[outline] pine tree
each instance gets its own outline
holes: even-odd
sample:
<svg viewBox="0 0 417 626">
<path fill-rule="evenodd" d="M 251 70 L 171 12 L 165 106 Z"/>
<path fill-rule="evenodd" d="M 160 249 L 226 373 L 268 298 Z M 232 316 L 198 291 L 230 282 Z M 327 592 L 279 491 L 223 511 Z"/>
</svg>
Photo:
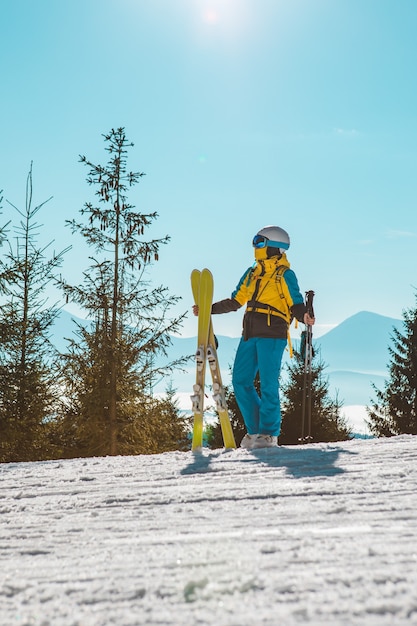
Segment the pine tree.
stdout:
<svg viewBox="0 0 417 626">
<path fill-rule="evenodd" d="M 369 420 L 368 424 L 372 433 L 377 436 L 391 436 L 401 434 L 417 434 L 417 307 L 404 310 L 403 315 L 404 322 L 402 333 L 398 328 L 393 328 L 392 343 L 388 348 L 391 359 L 388 368 L 389 376 L 382 391 L 373 385 L 376 395 L 376 400 L 367 409 Z"/>
<path fill-rule="evenodd" d="M 66 389 L 62 426 L 65 433 L 72 435 L 72 444 L 79 455 L 133 453 L 143 449 L 144 427 L 138 428 L 144 408 L 149 412 L 149 419 L 156 420 L 155 402 L 150 400 L 153 377 L 163 375 L 179 363 L 171 364 L 161 370 L 155 368 L 155 355 L 165 354 L 172 334 L 178 332 L 184 315 L 174 318 L 168 318 L 168 311 L 179 299 L 169 294 L 166 287 L 151 288 L 145 275 L 153 262 L 158 261 L 159 247 L 168 243 L 170 237 L 148 240 L 143 238 L 145 229 L 151 225 L 157 217 L 156 213 L 145 214 L 136 211 L 134 206 L 127 201 L 128 190 L 139 182 L 144 174 L 127 171 L 127 153 L 132 144 L 128 142 L 123 127 L 104 136 L 110 158 L 106 166 L 96 165 L 83 156 L 79 159 L 88 169 L 88 183 L 97 187 L 98 207 L 88 201 L 80 211 L 86 222 L 68 221 L 73 233 L 81 234 L 90 248 L 94 249 L 93 265 L 85 271 L 83 284 L 72 286 L 63 280 L 61 285 L 68 300 L 75 302 L 86 310 L 86 317 L 94 321 L 90 327 L 77 329 L 77 338 L 71 341 L 65 367 Z"/>
<path fill-rule="evenodd" d="M 184 417 L 181 413 L 174 397 L 174 392 L 173 388 L 168 388 L 165 398 L 156 398 L 148 395 L 140 409 L 139 413 L 134 416 L 134 428 L 139 431 L 136 440 L 136 453 L 145 454 L 151 454 L 177 450 L 185 451 L 190 449 L 189 435 L 191 428 L 191 421 L 189 417 Z M 121 436 L 122 444 L 128 452 L 131 448 L 130 441 L 123 441 L 124 434 L 122 431 Z M 129 438 L 130 428 L 124 431 Z"/>
<path fill-rule="evenodd" d="M 328 379 L 324 377 L 325 364 L 318 357 L 314 355 L 311 366 L 311 433 L 313 442 L 325 442 L 342 440 L 350 438 L 351 433 L 340 413 L 343 404 L 337 399 L 332 399 L 329 395 L 329 384 Z M 281 404 L 283 417 L 281 434 L 279 440 L 281 444 L 298 444 L 301 435 L 302 425 L 303 390 L 305 385 L 304 366 L 304 358 L 300 351 L 294 350 L 292 362 L 286 365 L 286 371 L 289 377 L 281 385 L 282 400 Z"/>
<path fill-rule="evenodd" d="M 38 225 L 33 220 L 45 203 L 32 207 L 32 164 L 27 179 L 25 211 L 21 211 L 9 202 L 21 217 L 20 225 L 16 229 L 16 246 L 9 245 L 9 251 L 0 263 L 4 299 L 0 312 L 0 424 L 1 438 L 0 461 L 25 461 L 49 458 L 52 453 L 48 439 L 50 423 L 53 419 L 57 390 L 57 376 L 56 353 L 49 340 L 49 332 L 58 312 L 56 305 L 47 306 L 44 292 L 48 284 L 57 280 L 55 272 L 61 264 L 65 250 L 59 253 L 53 252 L 48 260 L 45 256 L 48 246 L 41 248 L 37 247 Z"/>
</svg>

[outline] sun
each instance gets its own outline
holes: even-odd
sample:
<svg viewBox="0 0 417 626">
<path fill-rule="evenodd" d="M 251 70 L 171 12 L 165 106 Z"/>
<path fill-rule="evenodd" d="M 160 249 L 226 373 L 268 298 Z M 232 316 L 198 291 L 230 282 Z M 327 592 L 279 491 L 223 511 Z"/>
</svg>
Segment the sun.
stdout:
<svg viewBox="0 0 417 626">
<path fill-rule="evenodd" d="M 250 22 L 249 17 L 249 3 L 245 0 L 194 0 L 192 5 L 194 10 L 194 20 L 198 30 L 204 30 L 218 34 L 224 37 L 235 39 L 242 35 L 245 31 Z"/>
<path fill-rule="evenodd" d="M 202 16 L 203 22 L 204 22 L 208 24 L 214 24 L 218 23 L 219 19 L 219 15 L 218 11 L 211 9 L 207 9 L 207 10 L 203 12 Z"/>
</svg>

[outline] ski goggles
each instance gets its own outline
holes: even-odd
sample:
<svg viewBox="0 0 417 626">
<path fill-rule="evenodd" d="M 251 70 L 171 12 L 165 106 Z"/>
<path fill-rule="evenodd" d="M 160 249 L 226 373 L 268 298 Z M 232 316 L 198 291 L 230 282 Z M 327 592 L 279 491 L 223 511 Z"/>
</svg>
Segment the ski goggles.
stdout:
<svg viewBox="0 0 417 626">
<path fill-rule="evenodd" d="M 261 249 L 267 247 L 273 247 L 287 249 L 289 244 L 282 242 L 275 242 L 270 240 L 266 237 L 262 235 L 255 235 L 252 242 L 253 247 L 257 249 Z"/>
</svg>

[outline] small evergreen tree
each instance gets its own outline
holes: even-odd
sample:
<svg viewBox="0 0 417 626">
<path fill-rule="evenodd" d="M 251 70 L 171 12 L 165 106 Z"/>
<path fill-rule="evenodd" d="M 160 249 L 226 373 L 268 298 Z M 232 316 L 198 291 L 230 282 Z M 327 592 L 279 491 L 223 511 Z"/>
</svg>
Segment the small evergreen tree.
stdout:
<svg viewBox="0 0 417 626">
<path fill-rule="evenodd" d="M 189 435 L 191 428 L 191 421 L 189 417 L 182 416 L 174 396 L 174 389 L 168 388 L 165 398 L 158 398 L 147 396 L 143 405 L 141 405 L 139 413 L 135 414 L 133 427 L 139 430 L 136 440 L 139 444 L 136 449 L 137 453 L 144 454 L 151 454 L 177 450 L 185 451 L 190 449 Z M 126 440 L 126 450 L 131 450 L 130 441 Z M 130 427 L 125 430 L 127 438 L 129 437 Z M 122 443 L 124 434 L 122 433 Z"/>
<path fill-rule="evenodd" d="M 325 364 L 315 356 L 312 360 L 311 369 L 311 418 L 313 442 L 325 442 L 343 440 L 350 438 L 351 433 L 340 413 L 343 404 L 337 398 L 333 400 L 329 395 L 329 382 L 323 375 Z M 303 391 L 305 382 L 304 369 L 304 358 L 300 351 L 294 350 L 292 363 L 287 364 L 286 369 L 289 375 L 287 380 L 281 385 L 282 399 L 282 414 L 283 418 L 280 439 L 280 444 L 298 444 L 301 434 L 302 422 Z"/>
<path fill-rule="evenodd" d="M 44 292 L 49 282 L 58 280 L 55 274 L 65 252 L 53 253 L 48 260 L 45 253 L 50 244 L 43 248 L 37 247 L 38 224 L 32 221 L 45 202 L 33 208 L 32 203 L 32 164 L 27 179 L 25 212 L 12 205 L 21 217 L 20 225 L 16 229 L 16 247 L 11 246 L 8 253 L 0 263 L 0 271 L 3 281 L 4 300 L 0 312 L 0 434 L 1 438 L 0 461 L 26 461 L 48 458 L 52 452 L 48 440 L 50 424 L 55 409 L 57 372 L 54 349 L 49 340 L 49 331 L 58 312 L 56 305 L 46 306 Z"/>
<path fill-rule="evenodd" d="M 369 420 L 368 425 L 372 433 L 377 436 L 391 436 L 405 433 L 410 434 L 417 434 L 417 307 L 404 310 L 403 315 L 404 322 L 402 333 L 398 328 L 393 328 L 392 343 L 388 348 L 391 359 L 388 367 L 389 376 L 382 391 L 373 385 L 377 398 L 367 410 Z"/>
<path fill-rule="evenodd" d="M 164 420 L 163 410 L 158 416 L 157 408 L 166 408 L 150 397 L 153 377 L 164 375 L 179 363 L 173 363 L 162 369 L 155 368 L 155 355 L 165 354 L 171 335 L 179 331 L 184 315 L 169 319 L 168 310 L 180 299 L 169 294 L 166 287 L 150 288 L 146 273 L 153 261 L 158 261 L 159 247 L 168 243 L 169 237 L 147 240 L 143 238 L 144 232 L 157 217 L 156 213 L 145 214 L 136 211 L 127 198 L 128 190 L 140 181 L 144 173 L 129 172 L 127 168 L 128 149 L 133 145 L 127 139 L 123 127 L 104 135 L 107 151 L 110 156 L 107 166 L 97 165 L 81 156 L 81 161 L 88 169 L 88 183 L 97 187 L 98 207 L 87 201 L 80 213 L 87 218 L 86 222 L 68 221 L 73 233 L 80 233 L 95 252 L 92 265 L 84 274 L 84 283 L 73 286 L 62 280 L 61 285 L 68 300 L 75 302 L 85 309 L 87 318 L 94 320 L 90 327 L 78 329 L 77 338 L 71 341 L 65 364 L 66 391 L 62 425 L 65 434 L 72 433 L 72 442 L 79 455 L 134 453 L 143 450 L 147 425 L 141 418 L 145 411 L 150 421 Z"/>
</svg>

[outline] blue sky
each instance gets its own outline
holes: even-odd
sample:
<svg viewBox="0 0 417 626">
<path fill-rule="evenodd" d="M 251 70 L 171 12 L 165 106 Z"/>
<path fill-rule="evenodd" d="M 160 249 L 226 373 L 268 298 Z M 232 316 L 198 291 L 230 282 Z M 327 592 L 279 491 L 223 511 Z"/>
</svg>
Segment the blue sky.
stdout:
<svg viewBox="0 0 417 626">
<path fill-rule="evenodd" d="M 171 243 L 162 249 L 160 261 L 152 268 L 151 278 L 183 298 L 178 311 L 190 310 L 192 301 L 188 278 L 193 267 L 210 267 L 215 277 L 215 299 L 228 297 L 253 257 L 251 238 L 264 225 L 275 224 L 288 230 L 292 242 L 288 256 L 303 291 L 314 289 L 318 335 L 364 309 L 400 319 L 403 309 L 415 305 L 417 254 L 417 95 L 415 72 L 417 57 L 417 1 L 409 0 L 126 0 L 2 0 L 0 50 L 0 187 L 3 191 L 3 222 L 14 215 L 6 199 L 23 209 L 26 176 L 32 160 L 35 204 L 53 196 L 39 214 L 42 240 L 54 239 L 57 250 L 72 244 L 73 250 L 66 255 L 62 271 L 68 281 L 77 281 L 90 263 L 80 241 L 64 226 L 94 194 L 86 182 L 86 170 L 78 161 L 80 153 L 99 163 L 107 161 L 102 134 L 122 125 L 133 145 L 128 168 L 147 173 L 129 197 L 140 211 L 158 211 L 159 217 L 148 235 L 171 235 Z M 240 335 L 239 313 L 215 318 L 217 334 Z M 183 334 L 196 334 L 196 320 L 189 314 Z"/>
</svg>

